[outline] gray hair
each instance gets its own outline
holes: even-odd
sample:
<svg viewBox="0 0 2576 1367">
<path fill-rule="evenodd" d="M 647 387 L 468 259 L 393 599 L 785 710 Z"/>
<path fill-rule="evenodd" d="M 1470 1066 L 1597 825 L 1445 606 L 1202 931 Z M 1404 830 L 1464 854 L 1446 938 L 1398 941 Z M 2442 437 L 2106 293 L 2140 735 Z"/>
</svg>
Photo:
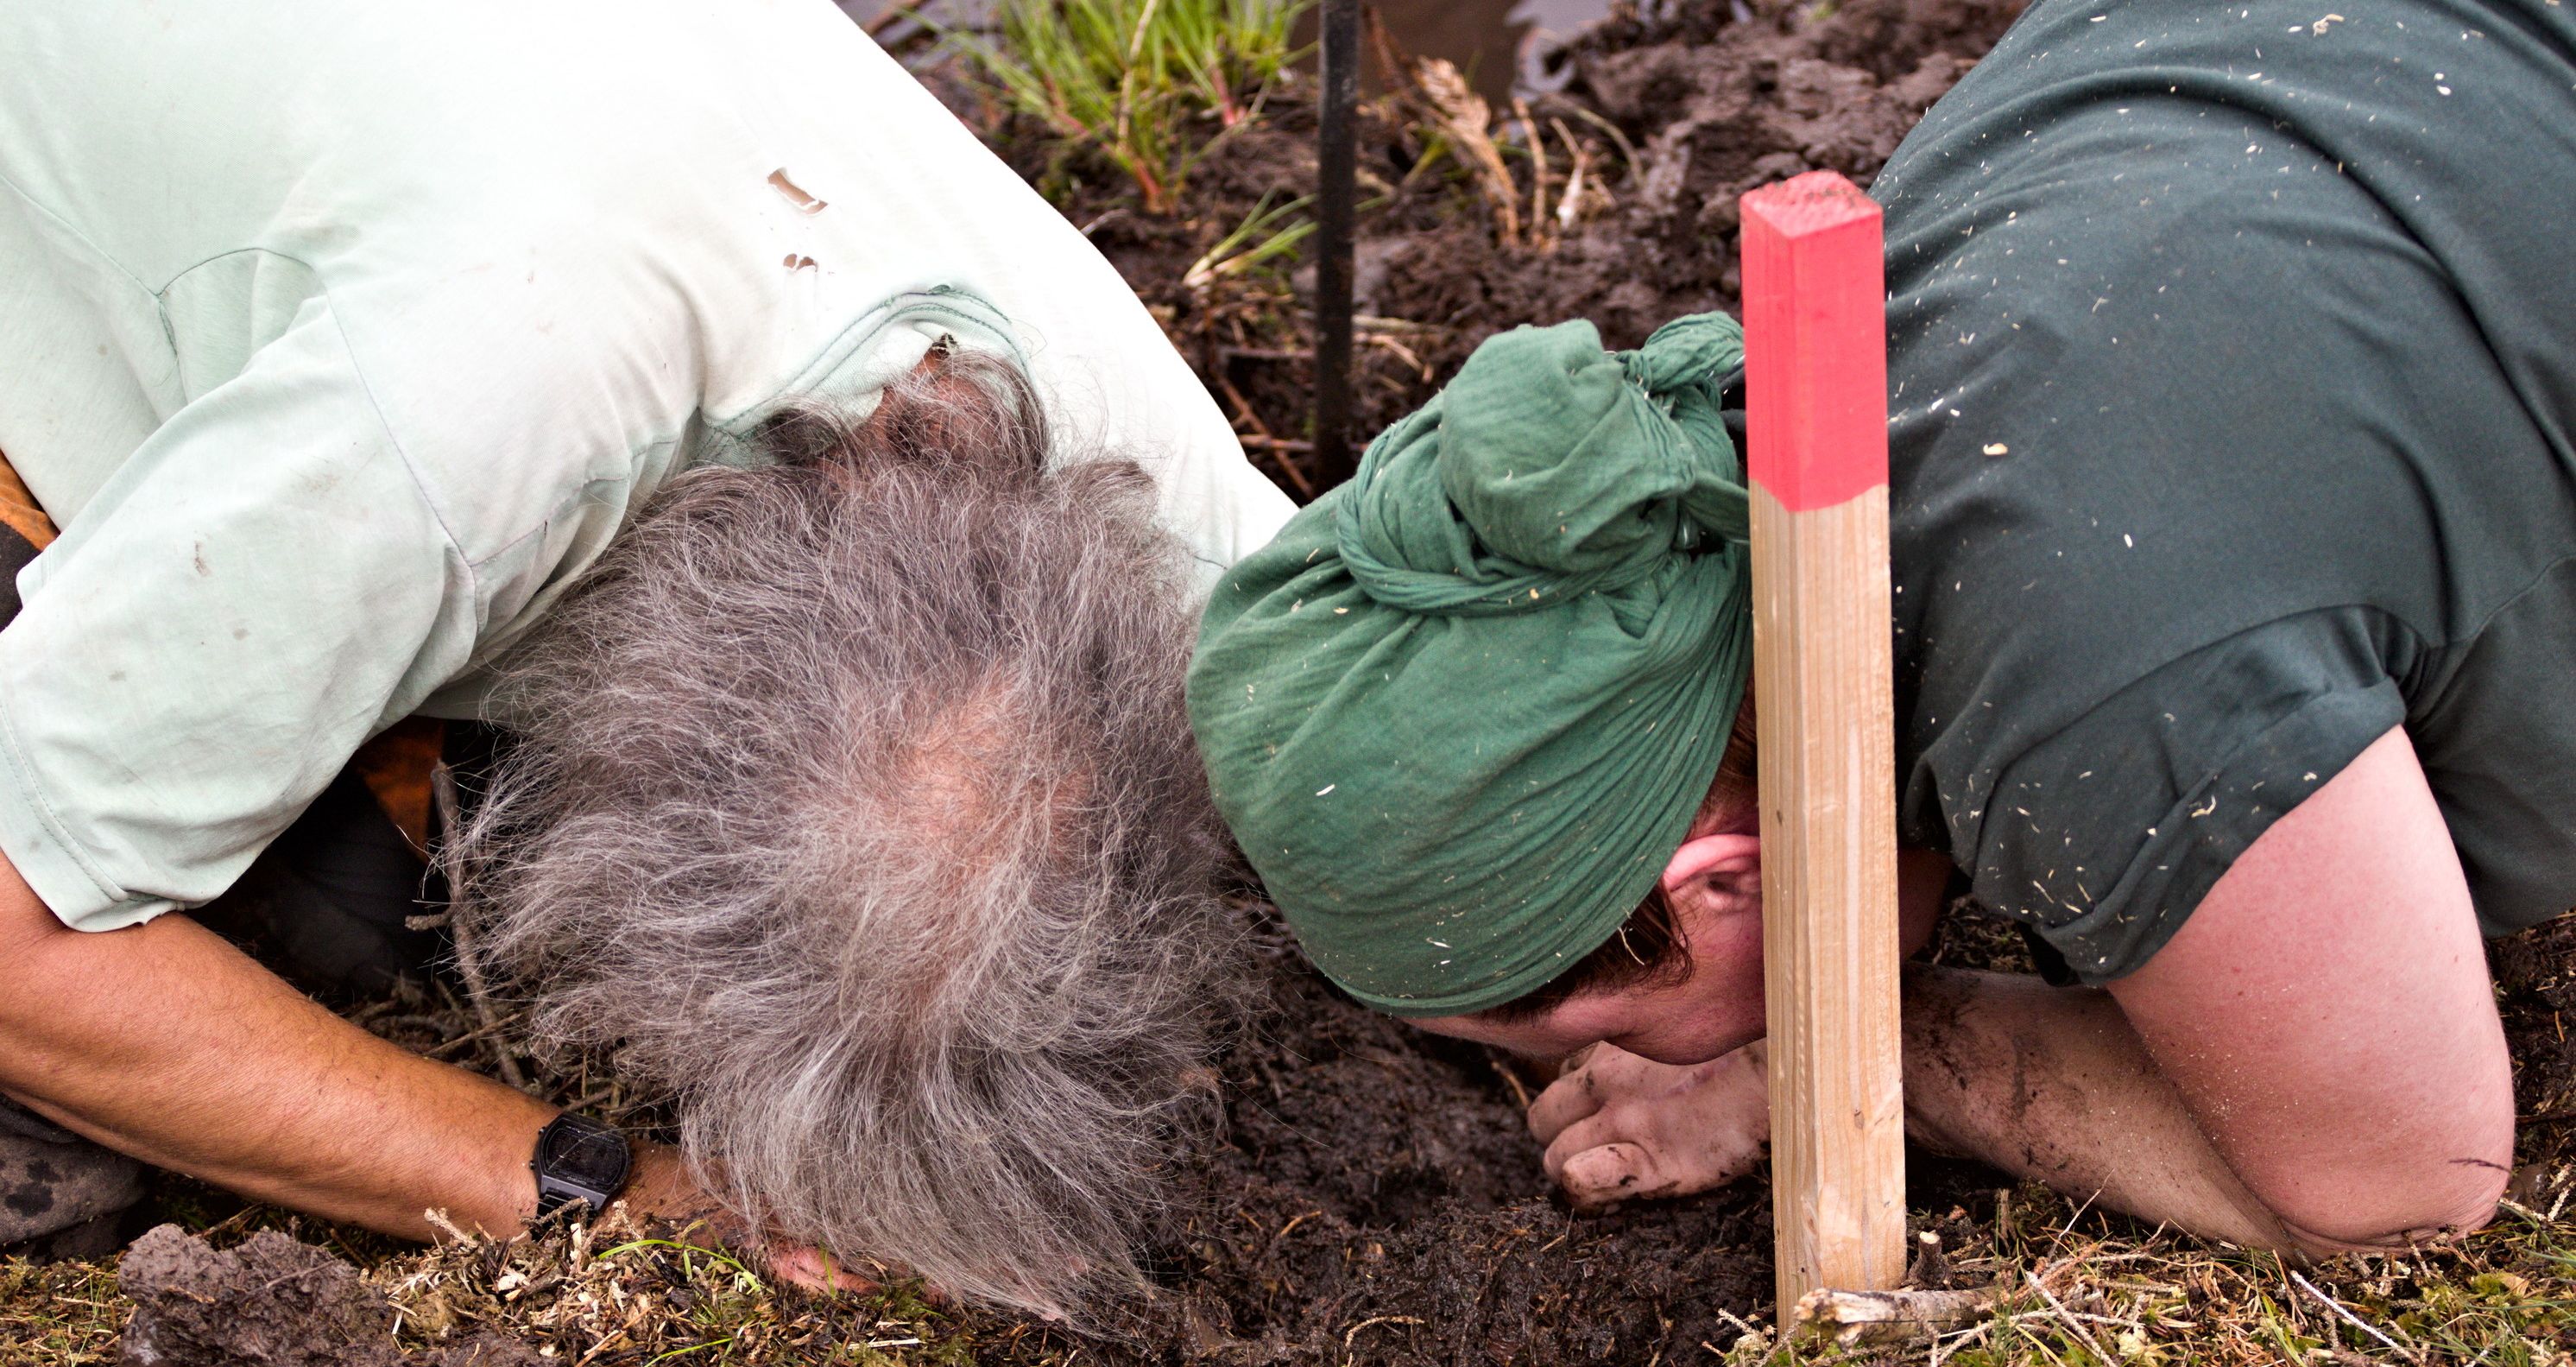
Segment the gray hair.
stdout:
<svg viewBox="0 0 2576 1367">
<path fill-rule="evenodd" d="M 1054 460 L 1035 398 L 1010 368 L 963 354 L 934 356 L 863 421 L 808 408 L 764 429 L 765 461 L 704 467 L 676 477 L 580 583 L 511 667 L 511 697 L 526 724 L 447 860 L 478 965 L 522 985 L 541 1041 L 615 1051 L 620 1074 L 669 1095 L 692 1168 L 736 1214 L 777 1235 L 899 1262 L 956 1295 L 1049 1313 L 1075 1313 L 1094 1291 L 1140 1285 L 1133 1251 L 1182 1132 L 1199 1121 L 1222 995 L 1211 990 L 1234 939 L 1213 890 L 1222 843 L 1182 704 L 1193 625 L 1183 549 L 1150 521 L 1151 482 L 1128 462 Z"/>
</svg>

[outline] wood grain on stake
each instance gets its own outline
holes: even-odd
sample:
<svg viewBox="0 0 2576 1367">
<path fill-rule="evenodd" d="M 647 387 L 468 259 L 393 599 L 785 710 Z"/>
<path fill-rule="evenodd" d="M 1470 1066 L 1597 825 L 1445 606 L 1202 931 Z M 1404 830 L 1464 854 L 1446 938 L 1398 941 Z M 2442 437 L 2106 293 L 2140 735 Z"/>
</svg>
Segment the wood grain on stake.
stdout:
<svg viewBox="0 0 2576 1367">
<path fill-rule="evenodd" d="M 1884 303 L 1880 210 L 1841 175 L 1817 171 L 1746 194 L 1741 203 L 1747 369 L 1766 970 L 1779 1322 L 1787 1326 L 1800 1296 L 1821 1286 L 1870 1291 L 1894 1286 L 1903 1274 L 1905 1221 L 1894 822 Z"/>
</svg>

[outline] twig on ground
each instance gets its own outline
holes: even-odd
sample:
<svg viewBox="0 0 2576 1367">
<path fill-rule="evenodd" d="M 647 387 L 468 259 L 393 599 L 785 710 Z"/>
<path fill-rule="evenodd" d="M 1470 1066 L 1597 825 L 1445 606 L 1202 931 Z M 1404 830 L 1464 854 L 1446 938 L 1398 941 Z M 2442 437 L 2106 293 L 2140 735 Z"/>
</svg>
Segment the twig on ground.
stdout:
<svg viewBox="0 0 2576 1367">
<path fill-rule="evenodd" d="M 1530 220 L 1532 245 L 1543 249 L 1551 244 L 1547 234 L 1550 179 L 1549 157 L 1543 135 L 1531 114 L 1526 99 L 1514 96 L 1513 107 L 1532 159 L 1533 178 Z"/>
<path fill-rule="evenodd" d="M 2024 1275 L 2030 1286 L 2037 1291 L 2055 1314 L 2093 1354 L 2098 1362 L 2108 1363 L 2114 1360 L 2099 1344 L 2077 1318 L 2070 1313 L 2039 1277 L 2026 1271 Z"/>
<path fill-rule="evenodd" d="M 577 1112 L 588 1113 L 614 1099 L 619 1091 L 618 1085 L 613 1081 L 580 1096 L 567 1108 Z"/>
<path fill-rule="evenodd" d="M 2297 1271 L 2293 1270 L 2288 1273 L 2289 1279 L 2340 1318 L 2411 1362 L 2418 1362 L 2422 1360 L 2419 1354 L 2399 1344 L 2384 1333 L 2360 1318 Z"/>
<path fill-rule="evenodd" d="M 1906 1280 L 1919 1290 L 1949 1290 L 1953 1271 L 1945 1255 L 1940 1235 L 1936 1231 L 1924 1230 L 1917 1234 L 1917 1251 L 1906 1273 Z"/>
<path fill-rule="evenodd" d="M 1433 372 L 1417 353 L 1392 337 L 1377 333 L 1368 333 L 1364 337 L 1370 345 L 1384 348 L 1394 353 L 1413 368 L 1427 383 Z"/>
<path fill-rule="evenodd" d="M 1579 104 L 1565 106 L 1575 115 L 1605 132 L 1620 152 L 1628 172 L 1628 181 L 1632 186 L 1642 183 L 1642 173 L 1637 152 L 1633 144 L 1616 125 L 1594 110 Z"/>
<path fill-rule="evenodd" d="M 1345 1353 L 1349 1351 L 1357 1335 L 1363 1330 L 1381 1324 L 1397 1324 L 1419 1326 L 1424 1322 L 1419 1317 L 1389 1315 L 1373 1317 L 1362 1321 L 1355 1325 L 1346 1333 L 1344 1341 Z"/>
<path fill-rule="evenodd" d="M 1591 163 L 1589 151 L 1580 140 L 1576 139 L 1561 119 L 1551 118 L 1550 124 L 1569 151 L 1573 165 L 1556 213 L 1557 225 L 1554 237 L 1561 242 L 1565 234 L 1575 226 L 1581 214 L 1581 200 L 1590 184 L 1588 179 Z"/>
<path fill-rule="evenodd" d="M 2090 1208 L 2101 1193 L 2098 1189 L 2086 1197 L 2076 1208 L 2059 1231 L 2059 1240 L 2069 1237 L 2074 1226 Z"/>
<path fill-rule="evenodd" d="M 481 1043 L 489 1039 L 498 1031 L 516 1022 L 518 1018 L 517 1013 L 511 1013 L 492 1023 L 478 1024 L 475 1028 L 445 1040 L 422 1051 L 423 1055 L 430 1058 L 444 1058 L 467 1046 Z"/>
<path fill-rule="evenodd" d="M 1792 1333 L 1811 1331 L 1830 1336 L 1837 1345 L 1846 1347 L 1866 1343 L 1883 1343 L 1930 1335 L 1989 1316 L 1999 1298 L 1995 1288 L 1938 1291 L 1908 1290 L 1881 1292 L 1847 1291 L 1827 1288 L 1812 1291 L 1801 1297 L 1792 1314 Z"/>
<path fill-rule="evenodd" d="M 1311 479 L 1260 418 L 1249 400 L 1219 368 L 1211 373 L 1221 390 L 1236 409 L 1234 420 L 1238 426 L 1248 424 L 1252 431 L 1238 434 L 1241 445 L 1271 450 L 1278 457 L 1276 464 L 1301 496 L 1301 502 L 1311 502 L 1319 495 Z"/>
<path fill-rule="evenodd" d="M 1950 1335 L 1935 1335 L 1928 1357 L 1928 1367 L 1939 1367 L 1945 1355 L 1956 1352 L 1984 1339 L 1993 1329 L 1993 1321 L 1974 1325 Z M 1949 1340 L 1945 1348 L 1944 1339 Z"/>
<path fill-rule="evenodd" d="M 2507 1198 L 2499 1198 L 2496 1205 L 2499 1209 L 2525 1219 L 2535 1225 L 2544 1226 L 2550 1221 L 2539 1212 L 2517 1201 Z"/>
</svg>

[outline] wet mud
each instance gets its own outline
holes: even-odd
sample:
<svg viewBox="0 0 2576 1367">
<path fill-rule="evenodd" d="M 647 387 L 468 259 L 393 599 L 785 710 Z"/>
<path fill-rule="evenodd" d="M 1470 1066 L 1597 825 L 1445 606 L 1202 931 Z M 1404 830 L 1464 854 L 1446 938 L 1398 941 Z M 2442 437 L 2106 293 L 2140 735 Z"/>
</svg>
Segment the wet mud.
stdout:
<svg viewBox="0 0 2576 1367">
<path fill-rule="evenodd" d="M 2576 1041 L 2569 1032 L 2576 1019 L 2576 915 L 2489 944 L 2489 956 L 2501 1013 L 2513 1054 L 2518 1118 L 2517 1168 L 2526 1175 L 2576 1158 Z"/>
<path fill-rule="evenodd" d="M 1227 1062 L 1227 1125 L 1217 1149 L 1195 1176 L 1196 1212 L 1158 1250 L 1162 1284 L 1150 1300 L 1085 1352 L 1107 1363 L 1304 1364 L 1582 1364 L 1686 1361 L 1731 1349 L 1751 1328 L 1768 1323 L 1773 1286 L 1769 1186 L 1759 1176 L 1701 1196 L 1578 1215 L 1552 1194 L 1522 1112 L 1546 1080 L 1532 1067 L 1484 1048 L 1435 1038 L 1353 1004 L 1301 963 L 1282 928 L 1254 905 L 1263 997 L 1254 1024 Z M 1950 1214 L 1932 1224 L 1956 1242 L 1989 1217 L 2009 1179 L 1977 1165 L 1921 1159 L 1908 1172 L 1914 1206 Z M 2019 941 L 1976 921 L 1952 933 L 1940 952 L 1952 960 L 2010 968 Z M 988 1364 L 1041 1361 L 1078 1343 L 1056 1330 L 1031 1338 L 979 1332 Z"/>
<path fill-rule="evenodd" d="M 1751 1188 L 1621 1214 L 1576 1216 L 1552 1199 L 1520 1103 L 1545 1081 L 1483 1048 L 1437 1040 L 1350 1004 L 1299 963 L 1283 935 L 1269 931 L 1267 1008 L 1230 1064 L 1229 1132 L 1205 1174 L 1202 1211 L 1173 1252 L 1179 1265 L 1142 1338 L 1180 1360 L 1249 1363 L 1395 1362 L 1645 1362 L 1660 1348 L 1669 1361 L 1704 1339 L 1730 1345 L 1741 1332 L 1718 1312 L 1748 1310 L 1770 1294 L 1768 1206 Z"/>
</svg>

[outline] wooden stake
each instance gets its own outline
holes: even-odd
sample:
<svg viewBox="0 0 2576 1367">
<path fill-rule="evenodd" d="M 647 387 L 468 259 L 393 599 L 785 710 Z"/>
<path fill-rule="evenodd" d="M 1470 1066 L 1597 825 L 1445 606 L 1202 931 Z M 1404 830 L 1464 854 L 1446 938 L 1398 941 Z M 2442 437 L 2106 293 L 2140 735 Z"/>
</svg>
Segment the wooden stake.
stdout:
<svg viewBox="0 0 2576 1367">
<path fill-rule="evenodd" d="M 1816 171 L 1742 197 L 1757 706 L 1779 1324 L 1791 1325 L 1800 1299 L 1816 1289 L 1886 1290 L 1903 1275 L 1905 1222 L 1893 781 L 1891 617 L 1888 552 L 1885 327 L 1880 210 L 1842 176 Z"/>
</svg>

